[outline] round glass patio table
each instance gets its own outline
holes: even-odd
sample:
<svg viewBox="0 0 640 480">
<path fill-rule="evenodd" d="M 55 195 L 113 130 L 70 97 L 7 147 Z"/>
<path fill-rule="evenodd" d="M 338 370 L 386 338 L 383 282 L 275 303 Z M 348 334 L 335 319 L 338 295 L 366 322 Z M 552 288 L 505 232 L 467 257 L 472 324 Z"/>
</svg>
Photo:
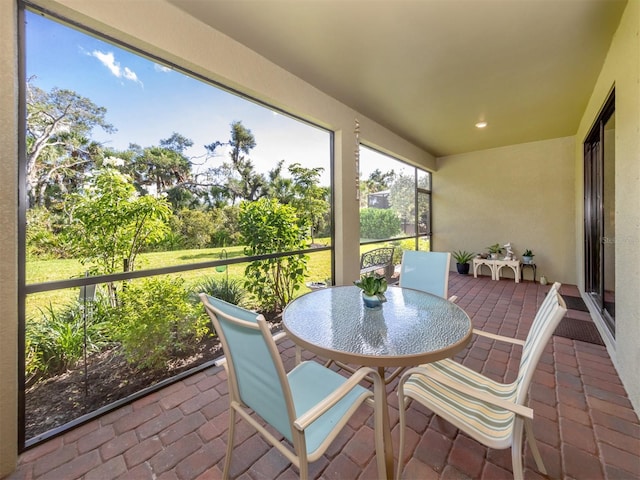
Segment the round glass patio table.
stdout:
<svg viewBox="0 0 640 480">
<path fill-rule="evenodd" d="M 386 367 L 407 367 L 435 361 L 455 355 L 467 345 L 472 335 L 472 324 L 467 314 L 462 308 L 443 298 L 416 290 L 391 286 L 385 293 L 387 300 L 377 309 L 370 309 L 364 306 L 360 288 L 353 286 L 338 286 L 312 291 L 290 302 L 283 312 L 283 327 L 289 337 L 297 344 L 322 357 L 335 361 L 377 368 L 384 382 Z M 383 394 L 383 432 L 385 452 L 386 478 L 393 478 L 394 464 L 387 396 Z"/>
<path fill-rule="evenodd" d="M 283 315 L 283 327 L 294 342 L 313 352 L 333 360 L 373 367 L 412 366 L 435 361 L 454 355 L 465 347 L 471 338 L 472 324 L 466 312 L 457 305 L 441 297 L 408 288 L 390 287 L 385 294 L 387 301 L 378 309 L 370 309 L 364 306 L 360 289 L 354 286 L 339 286 L 314 291 L 298 297 L 285 308 Z"/>
</svg>

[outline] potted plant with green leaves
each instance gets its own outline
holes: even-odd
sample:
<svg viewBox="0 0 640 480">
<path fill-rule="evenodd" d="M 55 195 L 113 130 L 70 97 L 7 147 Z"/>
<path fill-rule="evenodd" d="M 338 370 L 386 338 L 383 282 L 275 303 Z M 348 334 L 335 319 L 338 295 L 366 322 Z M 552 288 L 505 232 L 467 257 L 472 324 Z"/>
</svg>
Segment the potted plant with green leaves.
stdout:
<svg viewBox="0 0 640 480">
<path fill-rule="evenodd" d="M 535 256 L 532 251 L 533 250 L 527 249 L 525 249 L 522 256 L 522 262 L 525 264 L 531 264 L 533 261 L 533 257 Z"/>
<path fill-rule="evenodd" d="M 498 256 L 503 250 L 502 246 L 498 243 L 497 243 L 487 247 L 489 255 L 489 258 L 493 260 L 498 259 Z"/>
<path fill-rule="evenodd" d="M 456 262 L 457 272 L 465 275 L 469 273 L 470 266 L 469 263 L 474 257 L 476 254 L 465 251 L 460 250 L 452 252 L 452 255 Z"/>
<path fill-rule="evenodd" d="M 380 308 L 382 303 L 387 301 L 384 293 L 387 289 L 387 281 L 383 276 L 375 275 L 370 275 L 361 277 L 360 280 L 354 282 L 354 285 L 358 287 L 362 290 L 362 296 L 365 307 L 370 308 Z"/>
</svg>

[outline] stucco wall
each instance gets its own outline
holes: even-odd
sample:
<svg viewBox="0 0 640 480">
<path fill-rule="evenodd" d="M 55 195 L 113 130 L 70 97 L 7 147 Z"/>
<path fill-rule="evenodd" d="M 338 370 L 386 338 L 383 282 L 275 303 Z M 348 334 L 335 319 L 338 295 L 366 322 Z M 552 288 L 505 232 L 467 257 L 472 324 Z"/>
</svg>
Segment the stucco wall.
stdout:
<svg viewBox="0 0 640 480">
<path fill-rule="evenodd" d="M 574 141 L 573 136 L 550 140 L 516 145 L 439 158 L 437 174 L 434 178 L 433 214 L 434 250 L 442 251 L 465 250 L 477 253 L 486 252 L 489 245 L 510 243 L 518 255 L 528 248 L 534 251 L 539 277 L 542 273 L 551 281 L 575 284 L 574 227 Z M 531 271 L 527 270 L 525 277 L 531 279 Z M 507 276 L 513 276 L 506 268 Z"/>
<path fill-rule="evenodd" d="M 0 352 L 0 477 L 4 477 L 14 469 L 17 455 L 17 401 L 18 395 L 17 350 L 18 326 L 17 303 L 17 158 L 17 136 L 16 131 L 17 103 L 17 79 L 15 72 L 17 61 L 16 26 L 16 10 L 13 2 L 3 1 L 0 4 L 0 43 L 3 47 L 0 56 L 0 223 L 0 243 L 2 250 L 2 258 L 0 265 Z"/>
<path fill-rule="evenodd" d="M 638 370 L 640 363 L 640 177 L 640 1 L 630 1 L 626 8 L 577 132 L 575 145 L 576 185 L 576 244 L 578 248 L 576 255 L 579 268 L 578 278 L 582 288 L 584 283 L 582 240 L 583 236 L 582 220 L 583 216 L 583 142 L 614 85 L 616 94 L 615 109 L 616 121 L 615 144 L 615 234 L 616 334 L 612 342 L 607 339 L 607 347 L 636 411 L 640 411 L 640 374 Z"/>
</svg>

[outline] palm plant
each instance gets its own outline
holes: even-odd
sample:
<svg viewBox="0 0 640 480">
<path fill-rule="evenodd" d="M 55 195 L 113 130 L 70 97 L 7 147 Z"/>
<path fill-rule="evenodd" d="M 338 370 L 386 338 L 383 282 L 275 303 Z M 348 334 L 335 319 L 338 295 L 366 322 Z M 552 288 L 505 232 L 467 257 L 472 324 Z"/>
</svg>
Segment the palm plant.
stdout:
<svg viewBox="0 0 640 480">
<path fill-rule="evenodd" d="M 474 258 L 475 254 L 470 252 L 459 250 L 460 251 L 456 251 L 452 252 L 452 255 L 457 263 L 460 264 L 465 264 L 472 260 Z"/>
</svg>

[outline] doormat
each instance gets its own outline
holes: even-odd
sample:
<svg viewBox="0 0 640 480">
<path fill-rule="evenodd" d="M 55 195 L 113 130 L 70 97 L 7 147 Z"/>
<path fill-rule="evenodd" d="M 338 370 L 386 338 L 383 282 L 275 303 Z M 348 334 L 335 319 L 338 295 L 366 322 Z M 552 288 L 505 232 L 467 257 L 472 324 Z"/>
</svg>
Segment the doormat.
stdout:
<svg viewBox="0 0 640 480">
<path fill-rule="evenodd" d="M 594 323 L 590 321 L 576 319 L 568 317 L 564 317 L 559 324 L 554 333 L 554 335 L 597 345 L 605 345 Z"/>
<path fill-rule="evenodd" d="M 585 303 L 581 297 L 569 296 L 563 296 L 568 310 L 576 310 L 586 312 L 588 312 L 588 309 Z"/>
</svg>

